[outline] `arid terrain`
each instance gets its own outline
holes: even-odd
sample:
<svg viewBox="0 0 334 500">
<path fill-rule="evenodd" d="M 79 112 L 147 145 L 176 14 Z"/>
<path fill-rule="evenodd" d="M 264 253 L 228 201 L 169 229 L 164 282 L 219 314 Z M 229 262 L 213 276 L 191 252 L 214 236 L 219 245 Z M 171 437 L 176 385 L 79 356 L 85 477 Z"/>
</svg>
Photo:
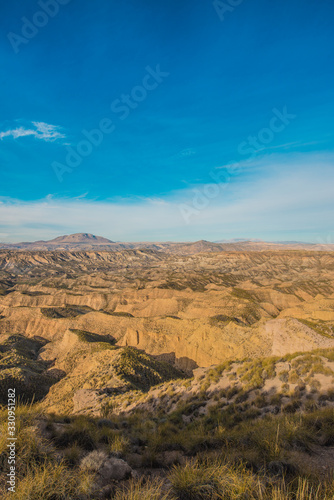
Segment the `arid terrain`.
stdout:
<svg viewBox="0 0 334 500">
<path fill-rule="evenodd" d="M 19 453 L 37 454 L 39 464 L 43 456 L 61 468 L 61 475 L 74 474 L 80 483 L 84 471 L 92 480 L 79 494 L 78 484 L 72 485 L 76 493 L 54 497 L 24 490 L 28 475 L 42 473 L 25 466 L 20 468 L 22 495 L 12 498 L 109 498 L 176 499 L 263 498 L 330 499 L 333 491 L 329 478 L 334 469 L 334 253 L 330 247 L 293 244 L 277 245 L 258 242 L 174 244 L 122 244 L 89 235 L 74 235 L 0 250 L 0 404 L 6 405 L 8 387 L 15 387 L 21 402 L 21 423 L 22 441 L 29 427 L 34 437 L 34 452 L 19 444 Z M 231 477 L 226 485 L 222 487 L 223 477 Z M 202 483 L 194 480 L 202 474 Z M 305 496 L 298 496 L 303 487 Z M 209 484 L 204 478 L 211 474 Z"/>
</svg>

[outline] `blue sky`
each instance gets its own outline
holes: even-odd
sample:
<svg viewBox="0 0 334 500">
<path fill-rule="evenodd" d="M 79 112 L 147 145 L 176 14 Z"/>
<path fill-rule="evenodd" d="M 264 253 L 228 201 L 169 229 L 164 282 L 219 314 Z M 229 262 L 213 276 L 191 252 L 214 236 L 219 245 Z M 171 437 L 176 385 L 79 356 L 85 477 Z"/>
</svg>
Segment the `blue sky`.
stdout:
<svg viewBox="0 0 334 500">
<path fill-rule="evenodd" d="M 334 115 L 334 36 L 332 26 L 334 7 L 332 0 L 258 1 L 150 0 L 98 1 L 78 0 L 13 0 L 1 5 L 0 26 L 1 87 L 0 148 L 1 183 L 0 198 L 0 241 L 47 239 L 64 233 L 90 232 L 118 240 L 218 240 L 236 237 L 331 242 L 334 237 L 332 226 L 334 203 L 333 125 Z"/>
</svg>

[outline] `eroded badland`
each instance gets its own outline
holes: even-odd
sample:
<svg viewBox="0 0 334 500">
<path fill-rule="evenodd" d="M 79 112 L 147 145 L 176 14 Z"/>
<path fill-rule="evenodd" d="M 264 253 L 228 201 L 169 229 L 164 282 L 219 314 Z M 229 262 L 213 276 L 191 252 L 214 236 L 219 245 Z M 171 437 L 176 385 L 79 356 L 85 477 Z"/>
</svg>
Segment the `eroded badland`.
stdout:
<svg viewBox="0 0 334 500">
<path fill-rule="evenodd" d="M 0 402 L 5 406 L 8 387 L 15 387 L 23 403 L 33 400 L 38 412 L 21 413 L 35 434 L 36 446 L 49 446 L 50 461 L 72 473 L 80 483 L 82 470 L 93 477 L 90 487 L 61 497 L 41 496 L 37 498 L 133 498 L 130 487 L 144 498 L 162 499 L 251 498 L 294 498 L 304 473 L 317 475 L 306 485 L 313 493 L 300 498 L 332 498 L 327 476 L 333 470 L 334 452 L 333 412 L 334 342 L 334 252 L 297 249 L 253 249 L 241 244 L 236 251 L 200 245 L 189 250 L 189 246 L 103 250 L 0 250 Z M 208 489 L 186 496 L 192 486 L 182 490 L 181 477 L 189 467 L 198 475 L 211 473 L 212 461 L 220 460 L 221 476 L 236 474 L 241 481 L 249 481 L 247 496 L 233 492 L 232 483 L 230 496 L 221 496 L 223 478 L 216 478 Z M 315 497 L 312 480 L 320 481 L 322 496 Z M 22 466 L 21 485 L 33 473 Z M 281 486 L 290 474 L 295 486 Z M 274 488 L 281 489 L 281 496 L 274 497 Z M 258 493 L 256 481 L 264 482 Z M 205 466 L 197 462 L 210 459 Z"/>
</svg>

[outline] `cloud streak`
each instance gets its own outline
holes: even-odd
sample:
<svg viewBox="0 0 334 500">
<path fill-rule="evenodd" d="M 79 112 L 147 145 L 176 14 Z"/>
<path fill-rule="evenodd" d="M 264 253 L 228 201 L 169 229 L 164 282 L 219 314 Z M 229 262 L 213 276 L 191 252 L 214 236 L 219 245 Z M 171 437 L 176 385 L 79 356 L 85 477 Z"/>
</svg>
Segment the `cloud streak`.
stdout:
<svg viewBox="0 0 334 500">
<path fill-rule="evenodd" d="M 17 139 L 23 137 L 31 136 L 37 139 L 48 141 L 54 141 L 59 139 L 67 137 L 60 131 L 60 127 L 42 122 L 37 122 L 33 121 L 31 123 L 33 127 L 27 128 L 22 126 L 14 128 L 4 131 L 0 132 L 0 139 L 9 138 Z"/>
<path fill-rule="evenodd" d="M 89 232 L 120 241 L 168 240 L 181 241 L 207 239 L 212 241 L 237 237 L 271 239 L 298 239 L 306 241 L 325 241 L 332 230 L 334 207 L 333 189 L 334 181 L 333 156 L 314 155 L 312 158 L 299 155 L 293 159 L 281 158 L 277 156 L 259 163 L 267 174 L 259 179 L 257 175 L 245 177 L 228 185 L 225 191 L 186 225 L 179 211 L 179 204 L 188 200 L 192 189 L 179 190 L 161 198 L 127 199 L 120 199 L 108 201 L 94 201 L 87 198 L 61 199 L 49 196 L 44 199 L 29 202 L 1 199 L 0 204 L 0 232 L 9 235 L 2 241 L 15 241 L 47 239 L 63 234 L 78 232 Z"/>
</svg>

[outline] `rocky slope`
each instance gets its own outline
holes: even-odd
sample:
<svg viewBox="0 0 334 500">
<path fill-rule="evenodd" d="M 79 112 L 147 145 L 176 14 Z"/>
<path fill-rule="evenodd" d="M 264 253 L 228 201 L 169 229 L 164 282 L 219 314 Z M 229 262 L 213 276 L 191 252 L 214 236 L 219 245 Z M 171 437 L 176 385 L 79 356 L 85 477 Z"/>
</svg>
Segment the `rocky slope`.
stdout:
<svg viewBox="0 0 334 500">
<path fill-rule="evenodd" d="M 87 500 L 108 499 L 190 500 L 219 498 L 265 500 L 279 499 L 328 500 L 333 499 L 334 441 L 333 425 L 334 399 L 333 381 L 334 369 L 334 348 L 284 356 L 224 363 L 214 367 L 196 369 L 192 378 L 176 378 L 180 374 L 134 348 L 112 349 L 112 339 L 101 339 L 83 332 L 73 332 L 73 337 L 65 342 L 67 376 L 53 386 L 41 405 L 17 406 L 17 434 L 16 447 L 19 458 L 17 468 L 17 492 L 12 496 L 17 500 L 29 498 L 59 498 Z M 0 407 L 0 459 L 5 463 L 8 453 L 6 434 L 7 410 Z M 75 383 L 95 385 L 98 380 L 104 384 L 104 390 L 78 389 L 74 393 Z M 6 491 L 5 477 L 0 477 L 0 492 L 4 499 L 12 498 Z M 67 394 L 73 395 L 74 409 L 69 408 Z M 79 357 L 68 358 L 70 351 L 79 353 Z M 109 369 L 104 356 L 112 363 Z"/>
</svg>

